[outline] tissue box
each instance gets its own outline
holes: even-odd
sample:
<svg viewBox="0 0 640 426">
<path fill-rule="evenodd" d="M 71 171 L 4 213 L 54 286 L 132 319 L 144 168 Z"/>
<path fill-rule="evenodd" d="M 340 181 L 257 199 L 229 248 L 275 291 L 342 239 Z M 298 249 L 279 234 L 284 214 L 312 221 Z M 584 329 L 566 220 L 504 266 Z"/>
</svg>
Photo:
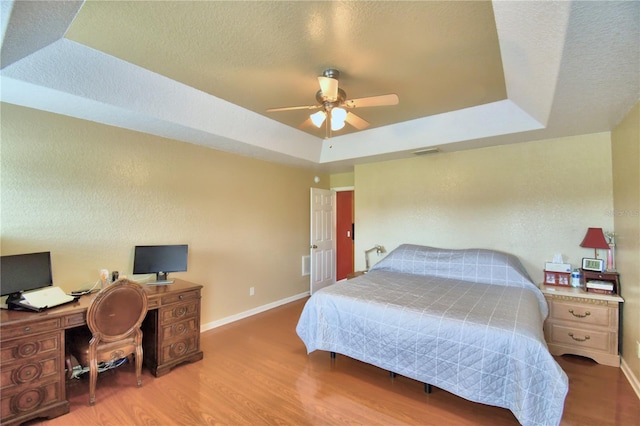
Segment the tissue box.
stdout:
<svg viewBox="0 0 640 426">
<path fill-rule="evenodd" d="M 571 273 L 572 269 L 571 268 L 571 264 L 559 263 L 548 262 L 546 263 L 545 264 L 545 271 L 556 272 Z"/>
</svg>

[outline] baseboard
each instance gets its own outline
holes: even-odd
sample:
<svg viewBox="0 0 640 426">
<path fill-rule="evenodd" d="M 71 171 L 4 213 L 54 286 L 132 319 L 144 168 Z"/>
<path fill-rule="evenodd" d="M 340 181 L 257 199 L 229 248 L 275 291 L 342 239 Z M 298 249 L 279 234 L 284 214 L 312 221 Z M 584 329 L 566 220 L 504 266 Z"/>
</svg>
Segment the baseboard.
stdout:
<svg viewBox="0 0 640 426">
<path fill-rule="evenodd" d="M 201 332 L 207 331 L 242 319 L 255 315 L 280 306 L 309 296 L 310 292 L 306 292 L 283 299 L 264 305 L 227 317 L 202 325 L 201 326 Z"/>
<path fill-rule="evenodd" d="M 631 385 L 637 396 L 640 400 L 640 381 L 634 374 L 631 370 L 629 366 L 621 356 L 621 369 Z"/>
</svg>

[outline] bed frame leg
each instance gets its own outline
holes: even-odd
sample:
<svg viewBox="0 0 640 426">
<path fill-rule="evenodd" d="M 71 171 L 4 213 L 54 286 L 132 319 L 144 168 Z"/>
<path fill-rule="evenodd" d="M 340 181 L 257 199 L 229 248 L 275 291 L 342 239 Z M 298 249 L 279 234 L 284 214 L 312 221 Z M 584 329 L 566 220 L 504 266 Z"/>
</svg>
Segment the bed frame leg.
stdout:
<svg viewBox="0 0 640 426">
<path fill-rule="evenodd" d="M 394 372 L 392 371 L 388 372 L 390 373 L 390 377 L 393 378 L 394 378 L 398 375 Z"/>
<path fill-rule="evenodd" d="M 427 383 L 425 383 L 425 393 L 430 394 L 432 390 L 431 387 L 431 385 Z"/>
<path fill-rule="evenodd" d="M 335 359 L 336 357 L 336 353 L 334 352 L 330 352 L 330 355 L 331 359 Z"/>
</svg>

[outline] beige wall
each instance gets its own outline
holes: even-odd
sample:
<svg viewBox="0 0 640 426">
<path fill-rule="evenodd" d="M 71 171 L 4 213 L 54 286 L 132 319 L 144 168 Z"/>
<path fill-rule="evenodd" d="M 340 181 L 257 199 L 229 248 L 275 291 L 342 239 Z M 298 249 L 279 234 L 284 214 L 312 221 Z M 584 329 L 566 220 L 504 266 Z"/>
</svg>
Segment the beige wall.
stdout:
<svg viewBox="0 0 640 426">
<path fill-rule="evenodd" d="M 174 275 L 203 285 L 203 324 L 308 291 L 309 278 L 301 276 L 301 256 L 308 254 L 309 222 L 309 186 L 356 187 L 356 253 L 380 243 L 390 250 L 404 241 L 451 248 L 472 247 L 498 248 L 519 255 L 535 281 L 541 280 L 543 264 L 559 251 L 573 265 L 592 251 L 578 247 L 587 227 L 615 228 L 618 235 L 618 260 L 624 298 L 623 357 L 640 378 L 638 359 L 634 357 L 635 341 L 640 338 L 640 226 L 638 104 L 611 136 L 607 133 L 541 141 L 356 166 L 355 173 L 321 177 L 320 185 L 313 184 L 315 172 L 281 166 L 153 136 L 2 103 L 0 167 L 0 247 L 2 255 L 47 250 L 52 252 L 55 284 L 68 291 L 94 281 L 101 267 L 131 274 L 133 247 L 137 244 L 189 243 L 189 272 Z M 364 268 L 364 256 L 356 254 L 356 269 Z M 256 287 L 256 296 L 248 297 L 250 286 Z M 372 263 L 380 259 L 374 253 Z"/>
<path fill-rule="evenodd" d="M 602 133 L 539 141 L 361 165 L 355 167 L 355 192 L 356 254 L 378 243 L 390 250 L 402 243 L 414 243 L 447 248 L 481 247 L 498 249 L 518 255 L 534 280 L 540 283 L 545 261 L 551 261 L 555 253 L 561 253 L 566 261 L 577 267 L 584 256 L 593 256 L 593 250 L 579 247 L 588 227 L 601 227 L 607 230 L 613 230 L 613 208 L 610 133 Z M 356 255 L 356 269 L 364 268 L 364 255 Z M 381 259 L 374 254 L 372 264 Z"/>
<path fill-rule="evenodd" d="M 615 230 L 617 235 L 616 260 L 616 265 L 620 275 L 622 296 L 625 300 L 623 307 L 622 328 L 623 332 L 622 351 L 622 356 L 625 362 L 635 377 L 636 383 L 640 384 L 640 360 L 637 355 L 637 345 L 640 340 L 640 101 L 627 115 L 623 122 L 616 127 L 612 133 L 613 182 L 614 200 L 614 214 Z"/>
<path fill-rule="evenodd" d="M 337 188 L 354 187 L 354 173 L 352 172 L 345 173 L 333 174 L 330 177 L 330 188 Z"/>
<path fill-rule="evenodd" d="M 309 291 L 309 277 L 301 274 L 301 257 L 308 254 L 309 234 L 309 190 L 317 173 L 269 163 L 122 129 L 2 103 L 1 188 L 1 251 L 3 255 L 51 250 L 55 284 L 69 291 L 95 281 L 101 267 L 131 275 L 134 245 L 189 243 L 189 272 L 172 274 L 203 285 L 203 324 Z M 329 175 L 321 175 L 321 185 L 328 187 Z M 254 286 L 255 296 L 249 297 L 249 289 Z"/>
</svg>

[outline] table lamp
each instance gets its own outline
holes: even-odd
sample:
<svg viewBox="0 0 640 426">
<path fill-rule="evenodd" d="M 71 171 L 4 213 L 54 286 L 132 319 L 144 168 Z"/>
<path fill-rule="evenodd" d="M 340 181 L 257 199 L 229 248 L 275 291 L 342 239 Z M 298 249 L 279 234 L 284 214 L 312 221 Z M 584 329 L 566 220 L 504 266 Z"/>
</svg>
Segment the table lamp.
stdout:
<svg viewBox="0 0 640 426">
<path fill-rule="evenodd" d="M 594 253 L 595 259 L 598 259 L 597 249 L 610 249 L 609 245 L 605 238 L 602 228 L 588 228 L 587 232 L 583 240 L 580 245 L 581 247 L 590 248 L 594 248 Z"/>
<path fill-rule="evenodd" d="M 370 267 L 370 265 L 369 254 L 374 251 L 379 255 L 386 252 L 386 251 L 383 246 L 379 245 L 375 245 L 375 246 L 367 250 L 365 250 L 365 270 L 368 271 Z"/>
</svg>

